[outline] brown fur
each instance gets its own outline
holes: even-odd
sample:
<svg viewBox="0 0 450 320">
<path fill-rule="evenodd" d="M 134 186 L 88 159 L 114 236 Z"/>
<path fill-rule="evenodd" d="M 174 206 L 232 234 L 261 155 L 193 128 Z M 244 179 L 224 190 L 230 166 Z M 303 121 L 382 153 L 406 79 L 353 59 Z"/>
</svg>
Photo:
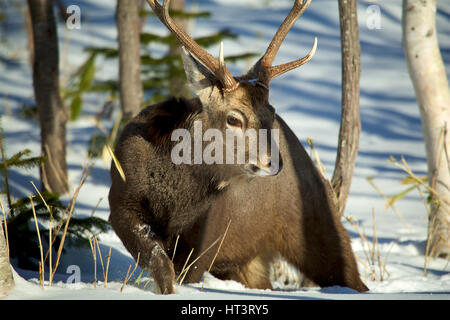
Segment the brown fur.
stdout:
<svg viewBox="0 0 450 320">
<path fill-rule="evenodd" d="M 267 92 L 261 92 L 262 88 L 242 84 L 237 92 L 226 94 L 214 86 L 199 95 L 200 100 L 173 99 L 145 109 L 126 126 L 118 141 L 115 153 L 125 172 L 126 182 L 122 180 L 115 166 L 111 167 L 112 184 L 109 197 L 111 211 L 110 220 L 113 228 L 135 259 L 140 254 L 139 265 L 154 277 L 162 293 L 173 293 L 174 274 L 180 272 L 191 249 L 198 255 L 224 234 L 226 226 L 231 222 L 228 232 L 211 270 L 212 274 L 222 279 L 234 279 L 251 288 L 270 288 L 269 263 L 279 253 L 319 286 L 342 285 L 361 291 L 368 290 L 360 279 L 348 234 L 340 222 L 333 200 L 333 194 L 294 134 L 279 116 L 273 117 L 273 109 L 267 102 Z M 250 177 L 237 165 L 174 165 L 170 157 L 170 133 L 181 126 L 190 130 L 194 119 L 201 120 L 211 127 L 222 129 L 227 109 L 231 106 L 237 106 L 249 123 L 248 128 L 280 128 L 280 152 L 284 165 L 279 175 L 262 177 Z M 209 266 L 217 249 L 217 243 L 188 272 L 185 282 L 198 282 Z M 180 238 L 174 263 L 170 262 L 177 234 Z"/>
<path fill-rule="evenodd" d="M 201 236 L 200 253 L 220 235 L 224 233 L 227 223 L 232 220 L 226 239 L 211 272 L 224 279 L 230 278 L 246 283 L 246 278 L 252 278 L 253 269 L 249 267 L 255 259 L 261 255 L 275 257 L 277 252 L 294 265 L 310 279 L 322 287 L 335 285 L 346 286 L 359 291 L 368 290 L 360 279 L 348 235 L 336 213 L 332 192 L 319 173 L 298 140 L 280 117 L 273 126 L 281 128 L 280 148 L 284 161 L 283 170 L 276 176 L 257 178 L 250 180 L 242 179 L 220 195 L 211 208 Z M 204 268 L 199 261 L 197 269 L 189 275 L 188 281 L 199 281 Z M 209 263 L 211 254 L 202 258 L 205 264 Z M 269 283 L 267 279 L 260 279 L 258 283 Z M 262 285 L 253 285 L 259 289 Z"/>
</svg>

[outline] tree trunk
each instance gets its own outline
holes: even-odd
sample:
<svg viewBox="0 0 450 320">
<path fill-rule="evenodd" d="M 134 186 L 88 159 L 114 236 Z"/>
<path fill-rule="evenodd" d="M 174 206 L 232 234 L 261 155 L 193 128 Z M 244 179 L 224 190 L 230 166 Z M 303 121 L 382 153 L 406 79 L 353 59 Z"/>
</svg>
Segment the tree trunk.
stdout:
<svg viewBox="0 0 450 320">
<path fill-rule="evenodd" d="M 56 24 L 52 6 L 53 0 L 28 0 L 33 29 L 34 48 L 33 81 L 35 98 L 38 110 L 41 130 L 41 150 L 46 159 L 40 170 L 42 184 L 44 189 L 52 192 L 65 193 L 68 191 L 68 184 L 66 158 L 66 130 L 67 114 L 62 104 L 59 93 L 59 54 Z"/>
<path fill-rule="evenodd" d="M 137 0 L 117 0 L 116 15 L 119 45 L 119 82 L 121 105 L 124 118 L 129 119 L 138 114 L 141 108 L 141 103 L 143 99 L 143 92 L 141 79 L 140 35 L 139 4 Z"/>
<path fill-rule="evenodd" d="M 403 0 L 403 45 L 409 71 L 414 87 L 416 96 L 419 106 L 426 148 L 429 184 L 438 194 L 433 196 L 434 202 L 429 220 L 429 238 L 431 242 L 431 247 L 438 254 L 446 257 L 450 252 L 450 169 L 449 165 L 450 139 L 448 132 L 450 125 L 450 93 L 444 65 L 439 49 L 436 26 L 436 0 Z"/>
<path fill-rule="evenodd" d="M 12 290 L 14 286 L 14 282 L 10 264 L 9 259 L 8 251 L 3 230 L 3 223 L 4 222 L 0 221 L 0 298 L 5 296 Z"/>
<path fill-rule="evenodd" d="M 342 93 L 341 120 L 338 144 L 338 149 L 334 172 L 332 180 L 332 185 L 336 195 L 339 214 L 343 214 L 349 193 L 359 145 L 359 139 L 361 130 L 359 97 L 360 97 L 359 85 L 361 69 L 360 64 L 360 47 L 357 14 L 357 5 L 356 0 L 339 0 L 339 9 L 341 36 L 342 76 Z"/>
</svg>

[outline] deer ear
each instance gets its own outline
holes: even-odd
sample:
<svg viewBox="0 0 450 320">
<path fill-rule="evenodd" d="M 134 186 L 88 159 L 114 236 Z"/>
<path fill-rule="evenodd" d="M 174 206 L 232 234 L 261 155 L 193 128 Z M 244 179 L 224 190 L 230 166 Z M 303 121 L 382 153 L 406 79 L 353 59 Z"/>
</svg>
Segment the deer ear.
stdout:
<svg viewBox="0 0 450 320">
<path fill-rule="evenodd" d="M 181 54 L 187 79 L 189 83 L 191 88 L 194 92 L 200 99 L 202 101 L 208 97 L 213 89 L 214 86 L 218 84 L 218 82 L 213 74 L 205 67 L 188 51 L 182 46 Z"/>
</svg>

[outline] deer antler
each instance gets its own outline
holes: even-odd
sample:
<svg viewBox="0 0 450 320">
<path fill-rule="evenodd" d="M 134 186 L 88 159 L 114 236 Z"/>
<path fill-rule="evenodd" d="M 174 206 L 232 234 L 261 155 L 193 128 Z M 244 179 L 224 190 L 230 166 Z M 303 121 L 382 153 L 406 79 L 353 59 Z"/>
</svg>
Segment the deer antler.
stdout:
<svg viewBox="0 0 450 320">
<path fill-rule="evenodd" d="M 158 0 L 146 0 L 154 12 L 165 26 L 172 32 L 186 49 L 205 67 L 220 81 L 225 91 L 232 91 L 238 87 L 238 82 L 235 80 L 226 66 L 223 57 L 223 50 L 222 45 L 219 61 L 196 43 L 194 39 L 188 35 L 185 31 L 181 29 L 169 15 L 169 10 L 170 0 L 165 0 L 162 6 Z"/>
<path fill-rule="evenodd" d="M 287 34 L 295 22 L 304 12 L 308 7 L 311 1 L 312 0 L 306 0 L 306 2 L 302 0 L 296 0 L 293 7 L 277 31 L 263 56 L 256 64 L 251 73 L 256 73 L 259 83 L 266 87 L 268 87 L 272 79 L 286 72 L 303 65 L 311 59 L 315 53 L 317 45 L 317 38 L 315 38 L 313 46 L 309 53 L 303 58 L 280 65 L 272 66 L 273 61 L 279 49 Z"/>
</svg>

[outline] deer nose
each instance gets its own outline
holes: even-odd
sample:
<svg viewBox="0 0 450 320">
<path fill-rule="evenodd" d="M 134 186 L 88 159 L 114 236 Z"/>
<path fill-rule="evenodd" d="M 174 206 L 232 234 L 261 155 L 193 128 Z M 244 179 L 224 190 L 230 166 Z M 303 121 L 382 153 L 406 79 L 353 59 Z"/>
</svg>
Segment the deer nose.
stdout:
<svg viewBox="0 0 450 320">
<path fill-rule="evenodd" d="M 260 163 L 258 165 L 252 164 L 248 164 L 247 168 L 250 174 L 256 176 L 269 176 L 276 175 L 280 172 L 283 165 L 282 162 L 281 158 L 278 159 L 277 163 L 270 158 L 268 158 L 266 162 L 264 164 Z"/>
<path fill-rule="evenodd" d="M 281 170 L 283 165 L 281 157 L 280 157 L 274 161 L 273 159 L 269 158 L 265 166 L 260 167 L 260 170 L 264 172 L 263 173 L 262 175 L 277 175 Z"/>
<path fill-rule="evenodd" d="M 262 157 L 261 155 L 259 161 L 258 166 L 262 168 L 270 168 L 272 164 L 272 160 L 270 156 L 267 155 L 263 155 Z"/>
</svg>

